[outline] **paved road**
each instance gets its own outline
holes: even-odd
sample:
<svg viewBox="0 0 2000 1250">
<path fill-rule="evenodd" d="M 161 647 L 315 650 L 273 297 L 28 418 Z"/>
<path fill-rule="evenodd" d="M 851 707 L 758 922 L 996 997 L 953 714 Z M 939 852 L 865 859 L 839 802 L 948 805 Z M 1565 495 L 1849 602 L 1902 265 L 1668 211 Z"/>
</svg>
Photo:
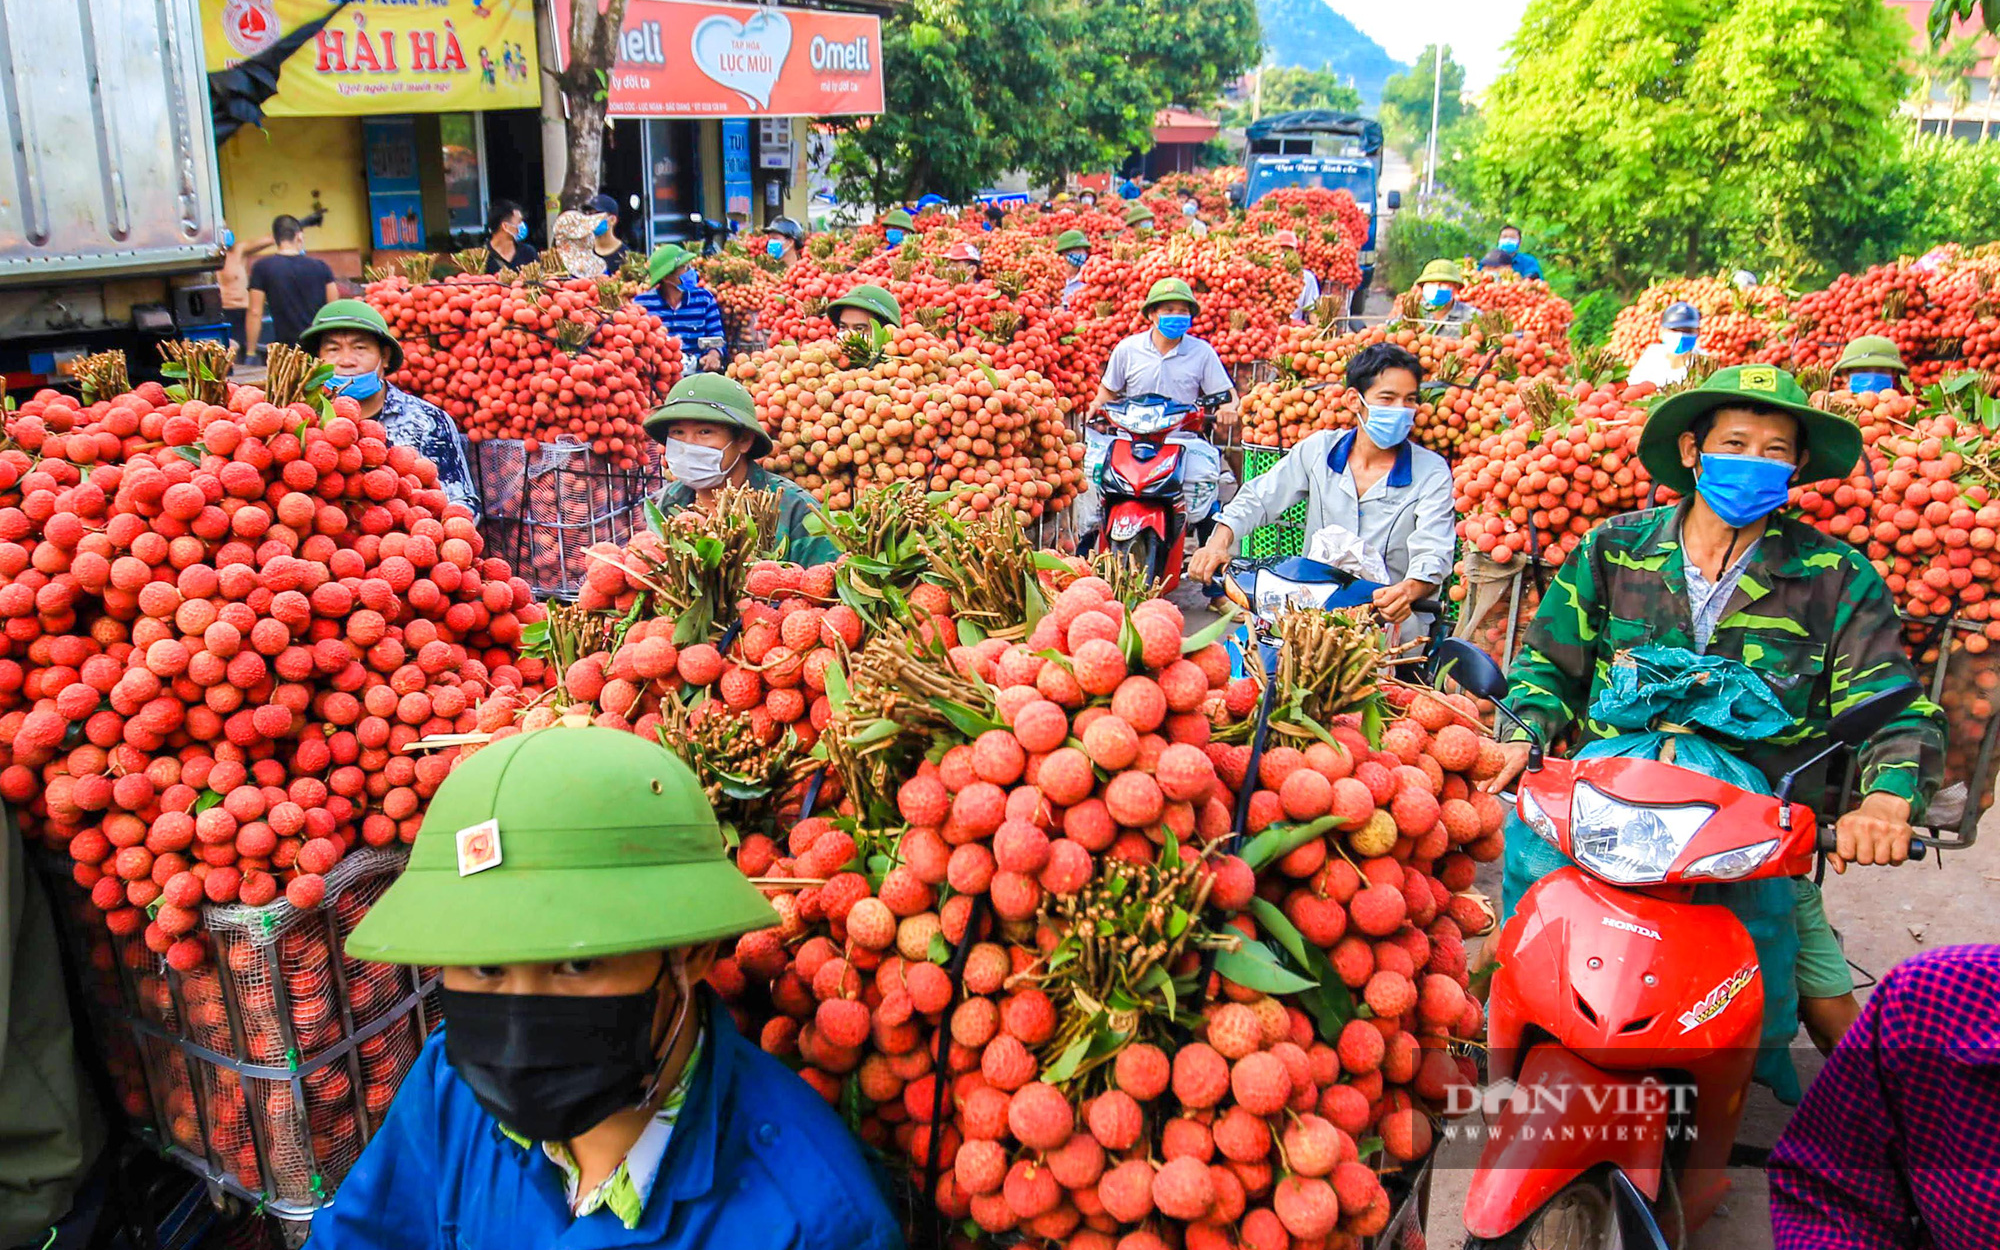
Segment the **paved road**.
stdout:
<svg viewBox="0 0 2000 1250">
<path fill-rule="evenodd" d="M 1823 887 L 1827 909 L 1863 986 L 1900 961 L 1928 948 L 1965 943 L 2000 943 L 2000 909 L 1993 904 L 2000 875 L 2000 811 L 1990 812 L 1981 825 L 1981 839 L 1966 853 L 1934 854 L 1930 860 L 1896 869 L 1853 869 L 1841 877 L 1829 873 Z M 1734 1171 L 1734 1191 L 1717 1217 L 1689 1243 L 1689 1250 L 1763 1250 L 1770 1245 L 1767 1187 L 1761 1170 L 1745 1168 Z M 1462 1250 L 1463 1233 L 1459 1218 L 1465 1191 L 1464 1161 L 1458 1170 L 1441 1168 L 1434 1183 L 1428 1232 L 1430 1250 Z M 1743 1144 L 1769 1148 L 1783 1130 L 1790 1111 L 1761 1087 L 1755 1087 L 1737 1140 Z M 1184 587 L 1172 596 L 1187 614 L 1190 634 L 1212 620 L 1199 593 Z M 1821 1066 L 1819 1056 L 1801 1031 L 1794 1043 L 1794 1056 L 1803 1082 L 1809 1083 Z M 1485 873 L 1479 886 L 1497 900 L 1500 890 L 1496 864 Z"/>
</svg>

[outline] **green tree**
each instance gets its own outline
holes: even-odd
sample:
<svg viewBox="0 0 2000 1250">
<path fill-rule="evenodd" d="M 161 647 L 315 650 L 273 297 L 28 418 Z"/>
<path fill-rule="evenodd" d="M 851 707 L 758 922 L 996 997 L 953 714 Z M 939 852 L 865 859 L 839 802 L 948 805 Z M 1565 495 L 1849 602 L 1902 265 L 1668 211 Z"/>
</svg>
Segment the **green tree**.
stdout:
<svg viewBox="0 0 2000 1250">
<path fill-rule="evenodd" d="M 931 192 L 964 201 L 1004 172 L 1021 169 L 1051 183 L 1074 171 L 1104 167 L 1148 145 L 1155 112 L 1170 103 L 1207 101 L 1222 83 L 1256 61 L 1259 37 L 1253 0 L 909 0 L 884 20 L 885 112 L 873 118 L 844 120 L 832 170 L 844 193 L 886 204 Z"/>
<path fill-rule="evenodd" d="M 1485 98 L 1486 132 L 1478 153 L 1482 192 L 1499 211 L 1537 221 L 1559 236 L 1585 282 L 1632 292 L 1657 276 L 1706 272 L 1733 265 L 1805 275 L 1851 261 L 1898 152 L 1891 116 L 1906 89 L 1904 32 L 1900 19 L 1877 0 L 1632 0 L 1613 6 L 1582 0 L 1530 0 L 1507 69 Z"/>
<path fill-rule="evenodd" d="M 1922 133 L 1924 109 L 1931 101 L 1934 84 L 1940 81 L 1946 83 L 1946 102 L 1954 113 L 1961 111 L 1970 100 L 1970 81 L 1967 77 L 1983 58 L 1977 39 L 1966 38 L 1941 46 L 1936 46 L 1911 54 L 1911 65 L 1917 79 L 1917 86 L 1911 100 L 1914 106 L 1913 135 Z M 1949 122 L 1939 122 L 1938 133 L 1949 134 Z"/>
<path fill-rule="evenodd" d="M 1434 81 L 1439 47 L 1435 44 L 1427 46 L 1409 71 L 1391 76 L 1384 85 L 1380 117 L 1387 140 L 1411 158 L 1427 144 L 1430 129 L 1434 86 L 1440 86 L 1437 106 L 1441 135 L 1469 111 L 1462 98 L 1466 70 L 1451 57 L 1449 46 L 1445 48 L 1441 86 Z"/>
</svg>

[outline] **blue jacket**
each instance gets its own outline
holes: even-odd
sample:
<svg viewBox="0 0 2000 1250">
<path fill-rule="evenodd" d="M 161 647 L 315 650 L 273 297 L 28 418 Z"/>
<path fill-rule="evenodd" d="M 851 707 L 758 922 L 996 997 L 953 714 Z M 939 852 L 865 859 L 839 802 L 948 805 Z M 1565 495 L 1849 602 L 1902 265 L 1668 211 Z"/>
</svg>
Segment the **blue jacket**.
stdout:
<svg viewBox="0 0 2000 1250">
<path fill-rule="evenodd" d="M 1531 280 L 1544 278 L 1543 271 L 1537 259 L 1529 254 L 1517 252 L 1512 255 L 1512 266 L 1518 277 Z"/>
<path fill-rule="evenodd" d="M 313 1218 L 310 1250 L 541 1250 L 631 1247 L 669 1250 L 901 1250 L 902 1235 L 856 1139 L 811 1087 L 736 1032 L 726 1011 L 711 1004 L 708 1045 L 638 1229 L 630 1230 L 607 1208 L 573 1219 L 558 1169 L 546 1158 L 507 1139 L 445 1060 L 442 1029 L 429 1038 L 399 1091 L 385 1121 L 339 1188 L 334 1203 Z"/>
</svg>

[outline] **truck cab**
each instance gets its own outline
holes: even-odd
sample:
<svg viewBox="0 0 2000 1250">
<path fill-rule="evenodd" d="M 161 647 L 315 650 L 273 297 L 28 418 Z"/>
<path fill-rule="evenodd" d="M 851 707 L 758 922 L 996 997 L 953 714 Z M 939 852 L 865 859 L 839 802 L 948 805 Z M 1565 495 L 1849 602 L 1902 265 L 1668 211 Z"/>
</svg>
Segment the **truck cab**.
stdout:
<svg viewBox="0 0 2000 1250">
<path fill-rule="evenodd" d="M 1359 254 L 1364 290 L 1356 293 L 1353 311 L 1359 313 L 1362 295 L 1372 280 L 1378 242 L 1378 187 L 1382 164 L 1383 139 L 1379 122 L 1356 115 L 1324 110 L 1302 110 L 1258 119 L 1247 128 L 1246 178 L 1242 185 L 1242 207 L 1249 208 L 1269 192 L 1288 187 L 1316 187 L 1348 191 L 1368 219 L 1368 232 Z M 1390 191 L 1385 199 L 1387 211 L 1400 208 L 1400 192 Z"/>
</svg>

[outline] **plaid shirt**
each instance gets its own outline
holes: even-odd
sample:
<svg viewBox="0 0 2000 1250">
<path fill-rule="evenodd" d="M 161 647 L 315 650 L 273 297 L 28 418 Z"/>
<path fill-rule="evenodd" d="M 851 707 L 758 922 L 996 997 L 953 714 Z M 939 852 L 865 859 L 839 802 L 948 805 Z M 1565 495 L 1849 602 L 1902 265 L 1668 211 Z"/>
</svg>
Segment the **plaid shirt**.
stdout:
<svg viewBox="0 0 2000 1250">
<path fill-rule="evenodd" d="M 463 433 L 442 409 L 393 385 L 387 385 L 383 404 L 376 418 L 382 423 L 392 444 L 410 446 L 436 466 L 439 484 L 451 501 L 468 507 L 476 521 L 483 513 L 482 502 L 470 470 L 471 459 Z"/>
<path fill-rule="evenodd" d="M 2000 1245 L 2000 1031 L 2000 945 L 1945 947 L 1908 959 L 1886 975 L 1811 1087 L 1770 1157 L 1769 1178 L 1775 1250 L 1989 1250 Z"/>
</svg>

